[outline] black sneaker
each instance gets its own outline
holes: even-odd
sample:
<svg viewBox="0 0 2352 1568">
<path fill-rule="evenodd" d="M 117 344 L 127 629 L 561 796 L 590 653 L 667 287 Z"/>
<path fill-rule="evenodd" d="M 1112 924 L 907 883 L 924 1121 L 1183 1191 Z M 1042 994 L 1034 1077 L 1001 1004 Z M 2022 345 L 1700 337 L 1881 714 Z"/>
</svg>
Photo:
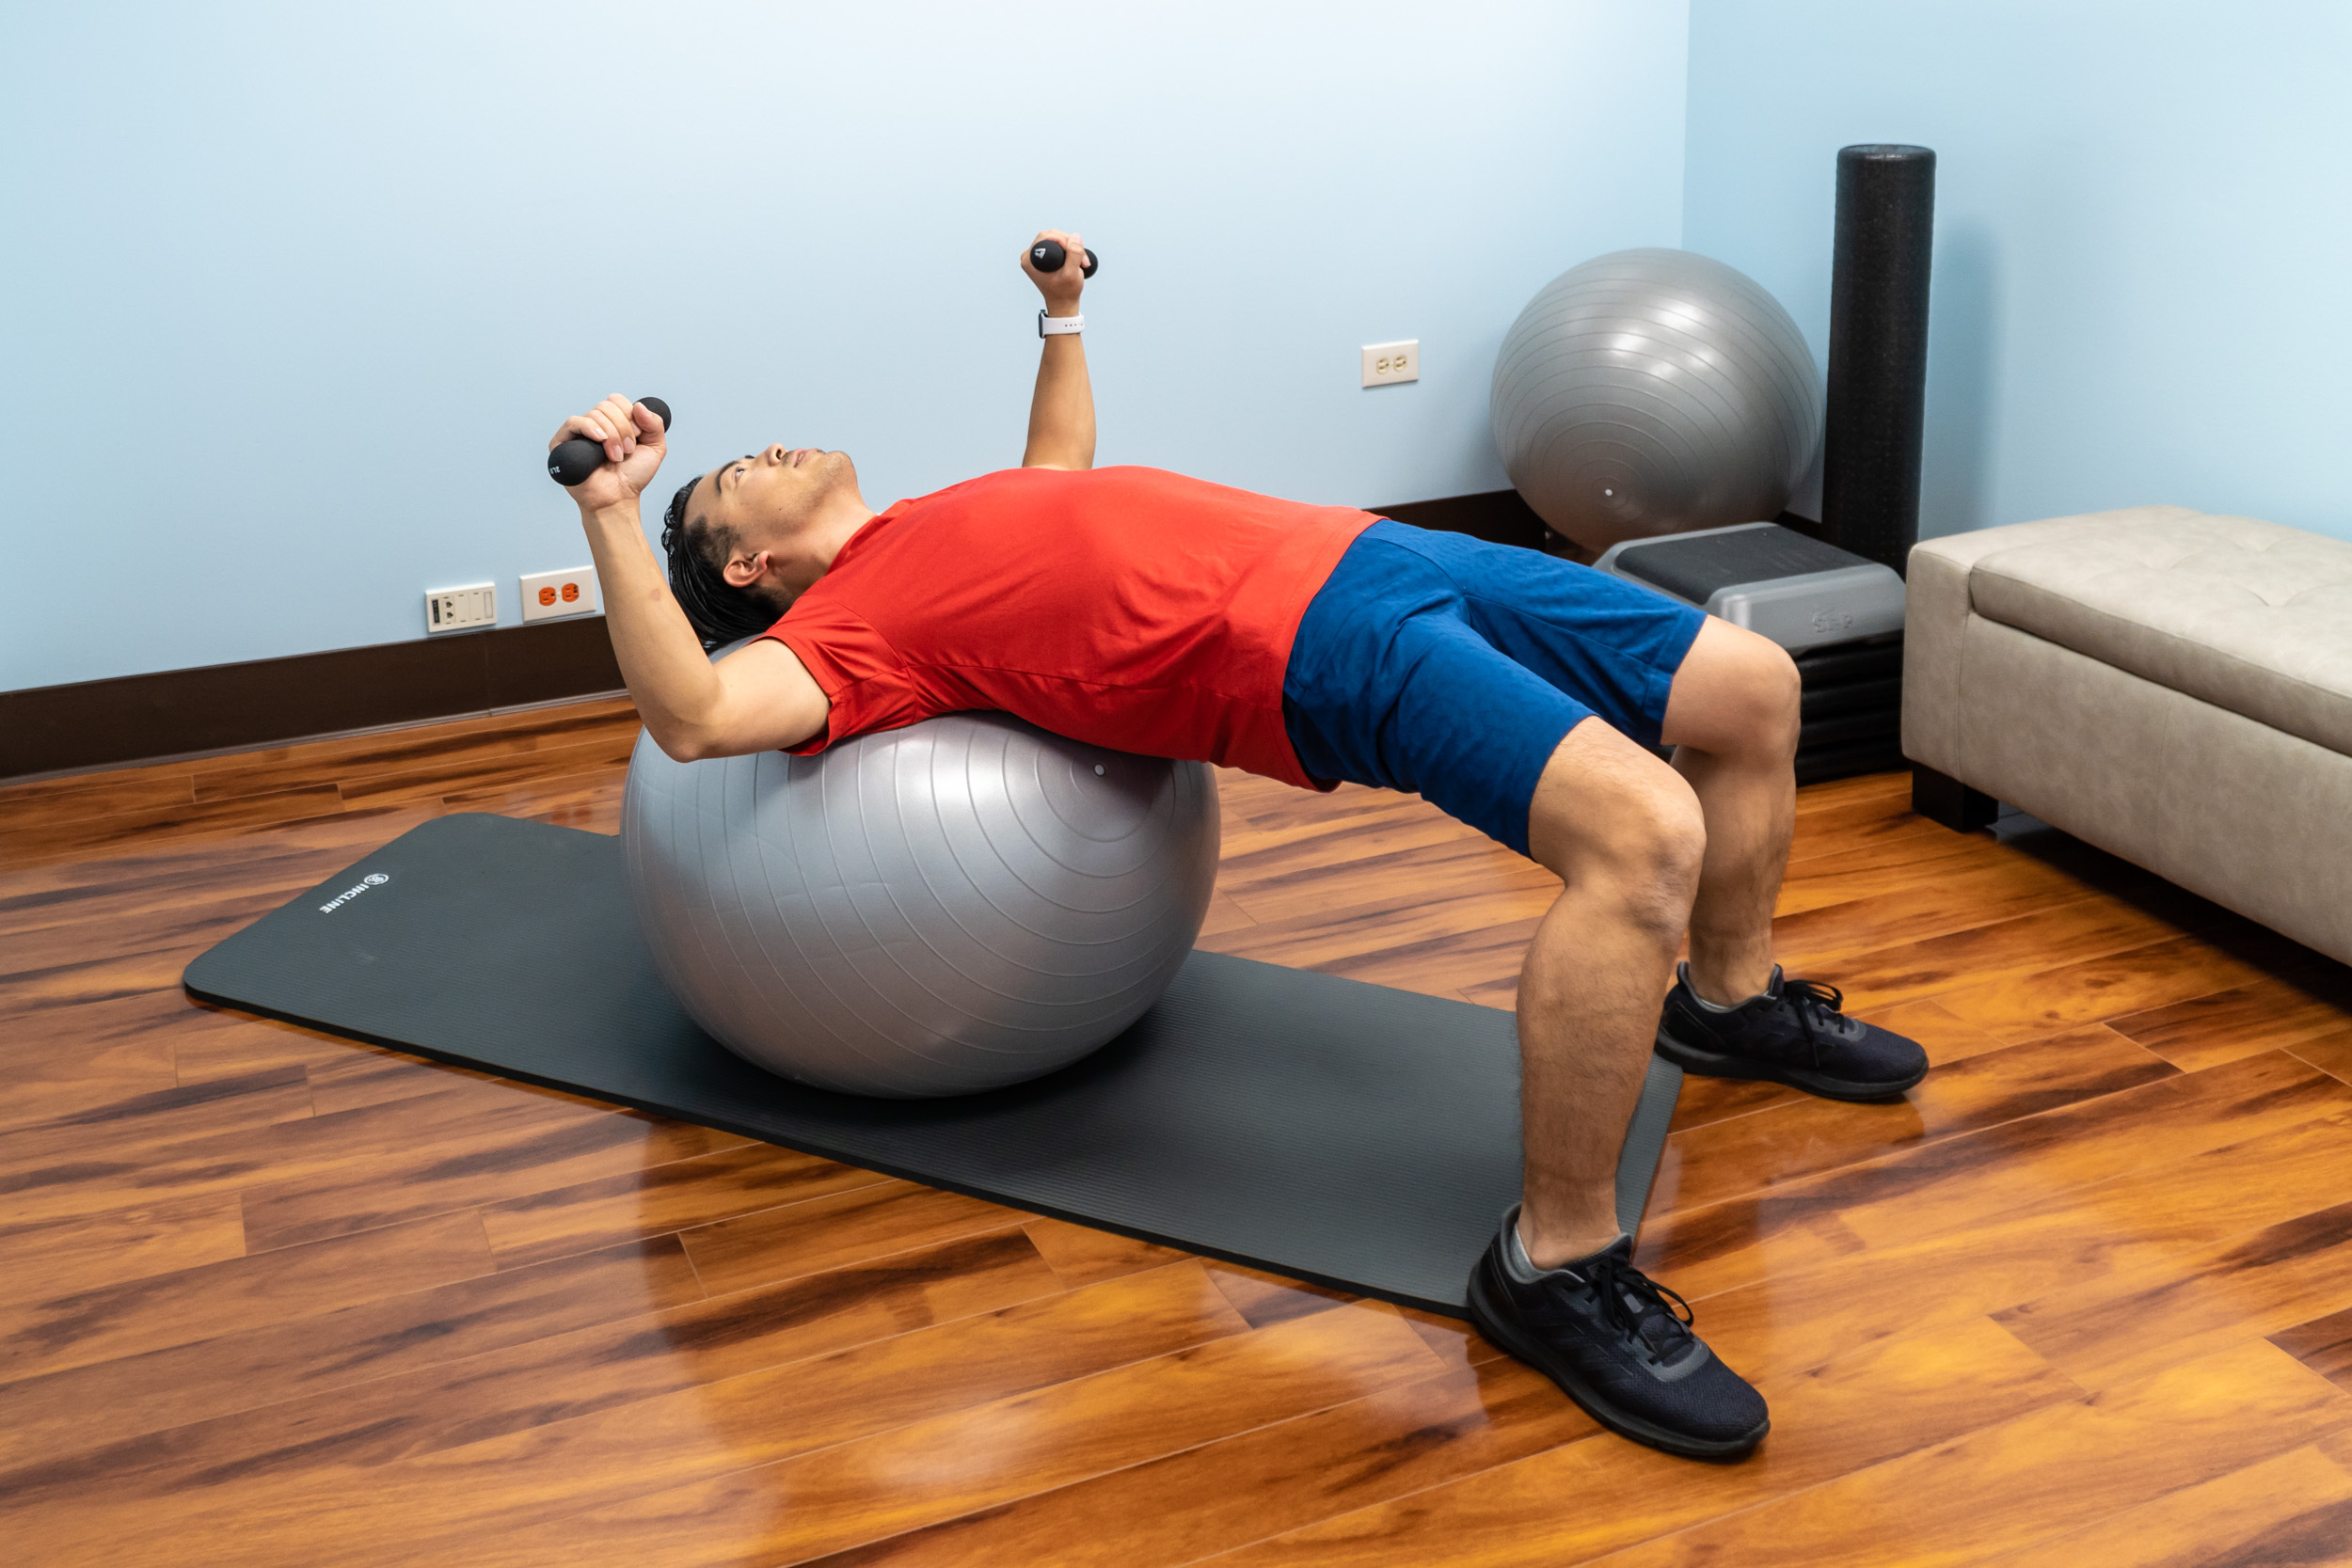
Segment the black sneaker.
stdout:
<svg viewBox="0 0 2352 1568">
<path fill-rule="evenodd" d="M 1785 979 L 1776 965 L 1767 991 L 1727 1011 L 1706 1006 L 1692 993 L 1684 963 L 1665 1004 L 1656 1041 L 1656 1053 L 1695 1075 L 1781 1082 L 1826 1098 L 1844 1101 L 1879 1101 L 1897 1098 L 1924 1079 L 1930 1068 L 1926 1053 L 1915 1041 L 1842 1014 L 1842 993 L 1835 987 L 1804 979 Z"/>
<path fill-rule="evenodd" d="M 1770 1430 L 1764 1399 L 1691 1332 L 1688 1304 L 1632 1267 L 1629 1237 L 1586 1259 L 1520 1282 L 1504 1257 L 1519 1212 L 1516 1205 L 1471 1274 L 1467 1300 L 1473 1323 L 1490 1342 L 1544 1372 L 1600 1424 L 1628 1438 L 1681 1456 L 1717 1460 L 1743 1458 Z"/>
</svg>

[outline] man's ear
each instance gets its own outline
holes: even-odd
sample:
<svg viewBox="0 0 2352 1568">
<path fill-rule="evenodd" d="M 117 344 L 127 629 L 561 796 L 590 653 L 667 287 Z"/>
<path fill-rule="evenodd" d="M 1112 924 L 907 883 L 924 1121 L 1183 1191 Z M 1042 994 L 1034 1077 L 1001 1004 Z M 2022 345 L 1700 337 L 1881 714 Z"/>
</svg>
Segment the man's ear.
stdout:
<svg viewBox="0 0 2352 1568">
<path fill-rule="evenodd" d="M 750 588 L 767 576 L 769 569 L 769 553 L 764 550 L 751 556 L 734 556 L 723 567 L 723 577 L 729 585 L 740 589 Z"/>
</svg>

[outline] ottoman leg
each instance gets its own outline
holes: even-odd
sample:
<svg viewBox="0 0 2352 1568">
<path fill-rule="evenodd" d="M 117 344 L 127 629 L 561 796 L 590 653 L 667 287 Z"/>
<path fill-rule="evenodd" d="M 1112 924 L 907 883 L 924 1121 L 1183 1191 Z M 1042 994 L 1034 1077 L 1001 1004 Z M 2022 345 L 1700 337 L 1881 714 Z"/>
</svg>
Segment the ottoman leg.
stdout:
<svg viewBox="0 0 2352 1568">
<path fill-rule="evenodd" d="M 1955 832 L 1976 832 L 1991 827 L 1998 813 L 2000 801 L 1936 770 L 1914 762 L 1913 767 L 1912 808 L 1915 813 Z"/>
</svg>

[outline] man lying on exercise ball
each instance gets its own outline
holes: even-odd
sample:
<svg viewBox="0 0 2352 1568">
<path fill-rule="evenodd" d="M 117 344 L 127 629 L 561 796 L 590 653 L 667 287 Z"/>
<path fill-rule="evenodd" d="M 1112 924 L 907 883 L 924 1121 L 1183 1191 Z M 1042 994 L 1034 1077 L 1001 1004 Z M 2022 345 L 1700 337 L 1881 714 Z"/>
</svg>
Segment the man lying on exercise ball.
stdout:
<svg viewBox="0 0 2352 1568">
<path fill-rule="evenodd" d="M 1535 553 L 1139 467 L 1092 468 L 1096 423 L 1082 341 L 1080 238 L 1048 230 L 1070 259 L 1050 274 L 1021 262 L 1043 296 L 1042 351 L 1022 465 L 872 512 L 846 453 L 773 445 L 689 481 L 666 510 L 666 577 L 646 545 L 638 502 L 666 453 L 660 420 L 615 396 L 557 433 L 603 442 L 608 463 L 576 488 L 622 671 L 653 740 L 680 760 L 825 745 L 955 711 L 996 708 L 1089 744 L 1235 767 L 1311 788 L 1345 781 L 1417 793 L 1556 873 L 1565 886 L 1529 945 L 1518 995 L 1526 1168 L 1524 1195 L 1473 1272 L 1468 1297 L 1476 1325 L 1616 1432 L 1677 1454 L 1732 1458 L 1753 1448 L 1770 1425 L 1763 1398 L 1692 1335 L 1681 1299 L 1640 1274 L 1614 1215 L 1614 1170 L 1653 1047 L 1694 1073 L 1777 1081 L 1836 1099 L 1887 1100 L 1921 1080 L 1928 1062 L 1915 1043 L 1843 1016 L 1835 989 L 1783 977 L 1771 954 L 1771 918 L 1792 832 L 1799 683 L 1791 659 L 1773 642 L 1619 579 Z M 757 637 L 715 667 L 705 648 Z"/>
</svg>

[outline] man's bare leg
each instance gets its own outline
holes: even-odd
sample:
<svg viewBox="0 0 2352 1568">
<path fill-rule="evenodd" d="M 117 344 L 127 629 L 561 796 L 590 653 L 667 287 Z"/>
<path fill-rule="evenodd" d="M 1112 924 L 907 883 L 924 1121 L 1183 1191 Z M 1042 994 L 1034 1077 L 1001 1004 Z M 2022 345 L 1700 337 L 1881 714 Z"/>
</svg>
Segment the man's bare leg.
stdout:
<svg viewBox="0 0 2352 1568">
<path fill-rule="evenodd" d="M 1691 921 L 1688 985 L 1674 987 L 1662 1006 L 1657 1049 L 1687 1070 L 1720 1077 L 1779 1082 L 1831 1099 L 1867 1101 L 1894 1099 L 1918 1083 L 1930 1069 L 1925 1051 L 1915 1041 L 1842 1013 L 1836 988 L 1805 979 L 1774 987 L 1770 925 L 1793 829 L 1793 763 L 1800 724 L 1801 693 L 1793 663 L 1775 644 L 1721 621 L 1708 620 L 1677 672 L 1664 717 L 1663 738 L 1677 746 L 1674 768 L 1692 788 L 1704 815 L 1708 840 Z"/>
<path fill-rule="evenodd" d="M 1615 1168 L 1654 1048 L 1713 1071 L 1743 1067 L 1728 1051 L 1776 1049 L 1779 1034 L 1799 1033 L 1818 1066 L 1822 1037 L 1848 1034 L 1820 988 L 1772 986 L 1770 921 L 1793 819 L 1792 762 L 1800 708 L 1794 667 L 1778 647 L 1712 620 L 1695 640 L 1670 689 L 1664 731 L 1678 749 L 1674 767 L 1592 718 L 1580 722 L 1557 747 L 1538 783 L 1530 810 L 1530 852 L 1563 878 L 1564 890 L 1530 944 L 1518 993 L 1527 1184 L 1515 1232 L 1498 1237 L 1471 1273 L 1467 1304 L 1482 1333 L 1543 1371 L 1608 1428 L 1667 1451 L 1717 1460 L 1748 1453 L 1770 1429 L 1769 1409 L 1758 1392 L 1698 1341 L 1669 1292 L 1632 1266 L 1616 1221 Z M 1708 987 L 1744 1006 L 1717 1006 L 1672 983 L 1676 952 L 1687 928 Z M 1723 1021 L 1693 1031 L 1722 1049 L 1712 1055 L 1682 1037 L 1692 1009 Z"/>
<path fill-rule="evenodd" d="M 1792 667 L 1775 647 L 1766 658 L 1733 636 L 1703 631 L 1677 674 L 1667 708 L 1689 765 L 1681 771 L 1594 717 L 1579 722 L 1556 747 L 1537 783 L 1528 818 L 1530 853 L 1563 879 L 1563 890 L 1529 945 L 1518 994 L 1526 1188 L 1514 1230 L 1497 1237 L 1470 1274 L 1470 1315 L 1490 1340 L 1536 1367 L 1611 1430 L 1671 1452 L 1724 1460 L 1749 1452 L 1770 1429 L 1769 1409 L 1757 1391 L 1699 1341 L 1669 1293 L 1633 1266 L 1617 1221 L 1615 1178 L 1624 1140 L 1661 1033 L 1661 1012 L 1685 996 L 1673 983 L 1676 956 L 1698 900 L 1708 899 L 1708 953 L 1734 975 L 1759 958 L 1770 976 L 1769 917 L 1778 868 L 1763 863 L 1788 843 L 1788 764 L 1797 718 Z M 1709 837 L 1720 813 L 1726 843 L 1720 852 Z M 1775 694 L 1772 660 L 1788 676 Z"/>
<path fill-rule="evenodd" d="M 1764 639 L 1710 617 L 1678 672 L 1666 707 L 1665 739 L 1679 746 L 1673 768 L 1596 719 L 1579 723 L 1552 755 L 1531 803 L 1530 851 L 1565 883 L 1529 947 L 1518 997 L 1527 1185 L 1519 1236 L 1538 1268 L 1590 1255 L 1617 1238 L 1613 1180 L 1624 1136 L 1641 1090 L 1682 935 L 1691 934 L 1693 981 L 1708 1000 L 1732 1004 L 1764 990 L 1772 974 L 1771 918 L 1793 826 L 1793 759 L 1798 721 L 1797 675 L 1786 653 Z"/>
<path fill-rule="evenodd" d="M 1690 979 L 1692 990 L 1708 1003 L 1733 1006 L 1766 990 L 1772 967 L 1771 922 L 1792 836 L 1800 689 L 1795 667 L 1784 650 L 1761 637 L 1710 616 L 1676 675 L 1664 717 L 1663 740 L 1676 749 L 1674 766 L 1695 794 L 1705 820 L 1707 845 L 1690 923 Z"/>
<path fill-rule="evenodd" d="M 1613 1180 L 1622 1142 L 1647 1069 L 1661 1006 L 1701 877 L 1706 840 L 1697 797 L 1682 776 L 1598 720 L 1587 718 L 1564 737 L 1539 781 L 1531 810 L 1531 851 L 1565 884 L 1528 947 L 1518 996 L 1526 1180 L 1518 1234 L 1532 1262 L 1543 1269 L 1592 1255 L 1618 1238 Z"/>
</svg>

